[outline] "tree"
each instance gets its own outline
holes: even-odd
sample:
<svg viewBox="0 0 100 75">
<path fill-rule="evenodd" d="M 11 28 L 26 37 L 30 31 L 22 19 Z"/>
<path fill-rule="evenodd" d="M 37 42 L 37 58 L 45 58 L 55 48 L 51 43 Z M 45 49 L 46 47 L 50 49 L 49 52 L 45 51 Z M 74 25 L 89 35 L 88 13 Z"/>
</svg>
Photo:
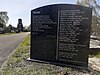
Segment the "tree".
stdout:
<svg viewBox="0 0 100 75">
<path fill-rule="evenodd" d="M 7 12 L 0 12 L 0 25 L 1 27 L 5 27 L 9 19 L 8 15 L 7 17 Z"/>
<path fill-rule="evenodd" d="M 100 28 L 100 5 L 98 5 L 96 0 L 77 0 L 77 4 L 82 6 L 91 7 L 92 9 L 92 29 L 93 33 L 97 34 L 98 36 L 100 34 L 100 30 L 99 32 Z"/>
<path fill-rule="evenodd" d="M 10 23 L 8 27 L 8 32 L 12 32 L 11 31 L 13 27 Z"/>
</svg>

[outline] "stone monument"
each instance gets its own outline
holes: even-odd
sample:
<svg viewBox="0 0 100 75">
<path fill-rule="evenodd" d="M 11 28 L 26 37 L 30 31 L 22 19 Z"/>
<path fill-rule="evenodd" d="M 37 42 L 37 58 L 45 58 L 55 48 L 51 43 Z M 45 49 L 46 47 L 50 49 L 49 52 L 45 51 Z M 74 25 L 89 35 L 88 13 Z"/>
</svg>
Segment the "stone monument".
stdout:
<svg viewBox="0 0 100 75">
<path fill-rule="evenodd" d="M 17 28 L 19 32 L 22 32 L 23 30 L 23 26 L 22 19 L 18 19 L 18 23 Z"/>
<path fill-rule="evenodd" d="M 71 66 L 73 67 L 77 67 L 86 68 L 88 67 L 88 61 L 89 47 L 90 39 L 91 23 L 92 9 L 90 8 L 76 5 L 68 4 L 53 4 L 55 5 L 50 5 L 41 7 L 33 10 L 31 12 L 31 46 L 30 55 L 30 59 L 34 59 L 39 60 L 50 62 L 58 63 Z"/>
</svg>

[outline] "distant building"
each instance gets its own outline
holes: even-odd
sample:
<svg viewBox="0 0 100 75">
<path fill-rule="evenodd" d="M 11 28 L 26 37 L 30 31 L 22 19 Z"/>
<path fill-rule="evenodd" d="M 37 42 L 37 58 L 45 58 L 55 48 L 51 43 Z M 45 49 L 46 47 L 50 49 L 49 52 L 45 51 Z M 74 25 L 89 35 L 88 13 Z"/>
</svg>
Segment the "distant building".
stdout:
<svg viewBox="0 0 100 75">
<path fill-rule="evenodd" d="M 23 28 L 22 19 L 18 19 L 18 23 L 17 28 L 19 32 L 23 32 Z"/>
</svg>

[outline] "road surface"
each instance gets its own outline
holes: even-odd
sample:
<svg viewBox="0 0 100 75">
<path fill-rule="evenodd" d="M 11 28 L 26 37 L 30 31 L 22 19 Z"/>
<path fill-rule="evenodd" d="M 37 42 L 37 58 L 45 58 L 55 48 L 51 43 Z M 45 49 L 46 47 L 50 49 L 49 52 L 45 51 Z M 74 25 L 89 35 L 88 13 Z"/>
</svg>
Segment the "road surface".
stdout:
<svg viewBox="0 0 100 75">
<path fill-rule="evenodd" d="M 2 65 L 10 54 L 12 53 L 10 52 L 13 52 L 16 48 L 24 39 L 29 33 L 18 33 L 20 34 L 16 34 L 6 35 L 0 36 L 0 69 Z"/>
<path fill-rule="evenodd" d="M 100 41 L 91 39 L 90 42 L 90 48 L 100 48 Z"/>
<path fill-rule="evenodd" d="M 90 64 L 93 69 L 100 72 L 100 58 L 92 57 L 93 58 L 89 58 L 89 62 Z M 90 44 L 90 48 L 99 48 L 100 51 L 100 41 L 99 40 L 95 40 L 91 39 Z"/>
</svg>

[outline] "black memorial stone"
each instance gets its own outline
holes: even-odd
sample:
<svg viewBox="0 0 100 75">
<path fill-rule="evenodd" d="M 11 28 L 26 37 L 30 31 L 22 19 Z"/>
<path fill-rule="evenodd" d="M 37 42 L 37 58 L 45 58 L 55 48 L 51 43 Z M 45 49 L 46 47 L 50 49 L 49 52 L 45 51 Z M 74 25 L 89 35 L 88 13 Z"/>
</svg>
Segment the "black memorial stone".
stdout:
<svg viewBox="0 0 100 75">
<path fill-rule="evenodd" d="M 59 63 L 63 64 L 70 65 L 87 68 L 88 67 L 88 63 L 89 45 L 90 39 L 91 21 L 92 9 L 90 8 L 76 5 L 66 4 L 54 4 L 56 5 L 51 5 L 45 6 L 35 9 L 31 11 L 31 43 L 30 58 L 33 59 L 41 60 L 46 61 Z"/>
</svg>

